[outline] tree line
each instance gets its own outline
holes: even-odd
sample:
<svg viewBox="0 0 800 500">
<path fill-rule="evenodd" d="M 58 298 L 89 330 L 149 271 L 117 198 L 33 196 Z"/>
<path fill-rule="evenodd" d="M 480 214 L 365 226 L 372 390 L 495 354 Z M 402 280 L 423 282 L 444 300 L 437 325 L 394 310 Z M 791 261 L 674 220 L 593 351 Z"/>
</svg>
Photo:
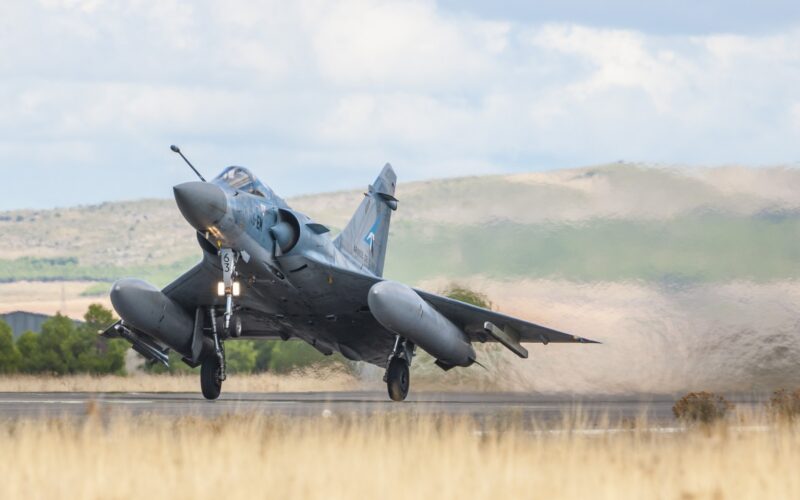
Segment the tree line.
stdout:
<svg viewBox="0 0 800 500">
<path fill-rule="evenodd" d="M 121 339 L 108 340 L 98 336 L 97 331 L 113 322 L 112 312 L 96 304 L 90 306 L 84 317 L 85 322 L 78 326 L 71 318 L 58 314 L 46 321 L 38 334 L 31 331 L 25 332 L 14 341 L 11 328 L 6 322 L 0 320 L 0 374 L 25 373 L 31 374 L 44 373 L 61 375 L 79 373 L 106 374 L 125 374 L 125 352 L 129 346 Z"/>
<path fill-rule="evenodd" d="M 44 322 L 40 333 L 26 331 L 15 340 L 10 326 L 0 318 L 0 374 L 43 374 L 62 375 L 84 373 L 126 375 L 125 357 L 130 345 L 122 339 L 107 339 L 97 335 L 98 330 L 104 329 L 115 321 L 112 311 L 98 304 L 89 305 L 82 324 L 78 325 L 68 317 L 58 314 Z M 341 356 L 326 357 L 304 342 L 297 342 L 236 340 L 225 343 L 229 371 L 235 373 L 252 373 L 268 371 L 282 373 L 314 364 L 344 362 Z M 153 373 L 185 373 L 196 371 L 182 362 L 179 355 L 171 351 L 169 369 L 160 364 L 144 364 L 141 369 Z"/>
</svg>

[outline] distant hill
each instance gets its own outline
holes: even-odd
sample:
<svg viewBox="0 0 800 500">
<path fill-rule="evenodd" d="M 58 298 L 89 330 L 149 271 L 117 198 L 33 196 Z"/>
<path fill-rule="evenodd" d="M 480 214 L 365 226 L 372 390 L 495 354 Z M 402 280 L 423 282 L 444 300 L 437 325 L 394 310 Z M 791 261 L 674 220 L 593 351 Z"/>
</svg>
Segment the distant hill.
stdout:
<svg viewBox="0 0 800 500">
<path fill-rule="evenodd" d="M 766 281 L 800 276 L 800 169 L 723 167 L 703 169 L 662 168 L 620 163 L 595 167 L 506 176 L 469 177 L 403 184 L 401 169 L 397 197 L 402 201 L 393 221 L 386 270 L 387 276 L 413 282 L 440 277 L 455 279 L 479 275 L 494 279 L 559 278 L 582 281 L 609 280 L 640 280 L 669 283 L 740 280 Z M 48 210 L 0 212 L 0 237 L 4 243 L 0 267 L 0 281 L 38 280 L 109 281 L 126 275 L 141 276 L 163 285 L 193 264 L 200 255 L 190 227 L 184 222 L 172 200 L 142 200 Z M 360 201 L 362 189 L 290 198 L 289 205 L 336 229 L 344 225 Z"/>
</svg>

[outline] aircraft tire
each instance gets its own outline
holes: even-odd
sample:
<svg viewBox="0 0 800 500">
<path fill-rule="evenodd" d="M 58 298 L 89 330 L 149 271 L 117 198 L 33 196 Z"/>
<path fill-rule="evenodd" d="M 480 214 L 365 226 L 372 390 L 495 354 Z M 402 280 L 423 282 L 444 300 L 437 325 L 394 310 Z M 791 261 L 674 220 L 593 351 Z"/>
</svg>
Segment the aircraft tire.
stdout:
<svg viewBox="0 0 800 500">
<path fill-rule="evenodd" d="M 410 383 L 410 373 L 408 364 L 405 359 L 395 357 L 391 359 L 387 372 L 387 382 L 388 394 L 393 401 L 401 401 L 405 400 L 409 391 Z"/>
<path fill-rule="evenodd" d="M 220 396 L 222 383 L 219 377 L 220 364 L 217 356 L 212 354 L 208 356 L 202 361 L 200 377 L 201 379 L 201 388 L 203 396 L 209 400 L 215 400 Z"/>
</svg>

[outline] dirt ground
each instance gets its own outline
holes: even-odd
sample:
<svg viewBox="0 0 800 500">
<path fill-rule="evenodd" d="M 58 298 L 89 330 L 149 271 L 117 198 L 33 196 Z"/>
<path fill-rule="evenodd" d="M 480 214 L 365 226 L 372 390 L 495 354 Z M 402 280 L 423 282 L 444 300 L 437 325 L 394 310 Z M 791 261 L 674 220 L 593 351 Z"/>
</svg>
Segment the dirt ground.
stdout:
<svg viewBox="0 0 800 500">
<path fill-rule="evenodd" d="M 74 319 L 81 319 L 91 303 L 99 303 L 107 307 L 112 307 L 107 293 L 89 297 L 80 295 L 96 283 L 88 281 L 44 282 L 37 282 L 23 281 L 10 283 L 0 283 L 0 314 L 15 311 L 33 312 L 51 315 L 59 312 Z"/>
</svg>

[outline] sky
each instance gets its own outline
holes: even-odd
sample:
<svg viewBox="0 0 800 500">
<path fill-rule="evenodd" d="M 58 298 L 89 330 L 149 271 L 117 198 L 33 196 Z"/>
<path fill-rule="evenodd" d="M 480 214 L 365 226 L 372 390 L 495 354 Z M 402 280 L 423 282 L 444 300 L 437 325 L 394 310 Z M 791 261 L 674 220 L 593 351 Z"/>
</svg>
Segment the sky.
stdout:
<svg viewBox="0 0 800 500">
<path fill-rule="evenodd" d="M 176 143 L 208 178 L 230 164 L 245 165 L 283 196 L 367 186 L 387 161 L 394 165 L 400 182 L 441 177 L 534 171 L 599 164 L 621 160 L 670 165 L 800 165 L 800 2 L 682 1 L 665 2 L 564 0 L 559 2 L 407 1 L 200 1 L 2 0 L 0 14 L 0 209 L 43 208 L 147 197 L 170 198 L 172 185 L 193 179 L 193 174 L 168 147 Z"/>
</svg>

